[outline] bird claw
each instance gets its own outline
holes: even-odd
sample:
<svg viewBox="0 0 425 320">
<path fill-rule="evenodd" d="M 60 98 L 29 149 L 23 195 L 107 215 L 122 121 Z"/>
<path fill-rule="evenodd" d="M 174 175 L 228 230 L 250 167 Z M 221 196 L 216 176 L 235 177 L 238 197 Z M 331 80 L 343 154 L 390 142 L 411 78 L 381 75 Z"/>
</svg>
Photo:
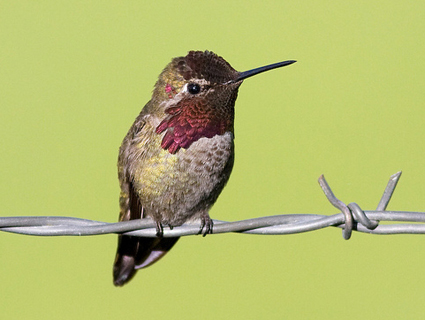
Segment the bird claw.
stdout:
<svg viewBox="0 0 425 320">
<path fill-rule="evenodd" d="M 156 222 L 156 236 L 160 238 L 164 237 L 163 236 L 163 227 L 161 223 L 160 222 Z"/>
<path fill-rule="evenodd" d="M 201 215 L 201 222 L 200 229 L 198 233 L 199 234 L 203 234 L 203 238 L 204 237 L 208 234 L 212 234 L 213 232 L 213 222 L 208 213 Z M 205 231 L 203 232 L 204 227 L 205 227 Z"/>
</svg>

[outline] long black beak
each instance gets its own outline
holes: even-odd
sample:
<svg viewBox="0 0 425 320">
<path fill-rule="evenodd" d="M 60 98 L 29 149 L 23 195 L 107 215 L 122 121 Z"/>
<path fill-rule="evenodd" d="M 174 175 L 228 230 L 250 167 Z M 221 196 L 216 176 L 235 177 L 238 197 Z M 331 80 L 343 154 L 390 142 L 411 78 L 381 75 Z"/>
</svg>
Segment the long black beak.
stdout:
<svg viewBox="0 0 425 320">
<path fill-rule="evenodd" d="M 233 81 L 231 82 L 238 82 L 245 79 L 263 72 L 277 68 L 287 66 L 296 62 L 295 60 L 288 60 L 286 61 L 280 62 L 260 67 L 250 70 L 238 73 L 238 77 Z"/>
</svg>

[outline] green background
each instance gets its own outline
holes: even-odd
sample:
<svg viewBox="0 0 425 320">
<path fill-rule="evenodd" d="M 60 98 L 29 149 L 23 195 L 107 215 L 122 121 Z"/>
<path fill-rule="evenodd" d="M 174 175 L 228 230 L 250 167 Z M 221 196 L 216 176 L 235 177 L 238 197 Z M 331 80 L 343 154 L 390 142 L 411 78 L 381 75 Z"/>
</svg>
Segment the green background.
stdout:
<svg viewBox="0 0 425 320">
<path fill-rule="evenodd" d="M 346 203 L 356 201 L 364 209 L 374 210 L 390 175 L 403 169 L 403 175 L 388 210 L 425 211 L 424 168 L 425 2 L 421 1 L 184 1 L 0 1 L 0 199 L 2 216 L 29 215 L 62 215 L 112 222 L 118 217 L 118 188 L 116 165 L 118 147 L 141 107 L 148 101 L 158 74 L 171 59 L 193 49 L 215 51 L 240 71 L 283 60 L 296 59 L 296 64 L 251 78 L 242 85 L 236 105 L 236 164 L 230 181 L 210 214 L 214 219 L 237 220 L 274 214 L 297 213 L 333 214 L 338 211 L 327 202 L 316 181 L 323 172 L 337 196 Z M 116 235 L 44 238 L 0 233 L 0 300 L 2 319 L 250 319 L 269 318 L 376 319 L 419 318 L 423 315 L 425 278 L 424 235 L 379 236 L 355 233 L 350 241 L 343 241 L 340 229 L 328 228 L 320 231 L 288 236 L 262 236 L 231 234 L 184 238 L 159 264 L 140 272 L 132 282 L 121 289 L 112 286 L 112 264 L 116 247 Z"/>
</svg>

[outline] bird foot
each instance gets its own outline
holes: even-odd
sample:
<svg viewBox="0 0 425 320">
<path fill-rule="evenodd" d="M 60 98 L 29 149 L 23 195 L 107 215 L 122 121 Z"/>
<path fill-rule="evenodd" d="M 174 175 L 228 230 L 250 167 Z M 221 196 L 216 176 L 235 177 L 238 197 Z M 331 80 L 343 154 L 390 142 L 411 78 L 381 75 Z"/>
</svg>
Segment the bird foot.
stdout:
<svg viewBox="0 0 425 320">
<path fill-rule="evenodd" d="M 156 222 L 156 236 L 162 238 L 163 236 L 163 227 L 161 223 L 160 222 Z M 169 225 L 170 230 L 173 230 L 173 226 Z"/>
<path fill-rule="evenodd" d="M 212 234 L 213 232 L 213 222 L 208 213 L 204 213 L 201 217 L 201 222 L 200 229 L 198 233 L 199 234 L 203 234 L 203 238 L 204 237 L 208 234 Z M 205 231 L 203 232 L 204 227 L 205 227 Z"/>
</svg>

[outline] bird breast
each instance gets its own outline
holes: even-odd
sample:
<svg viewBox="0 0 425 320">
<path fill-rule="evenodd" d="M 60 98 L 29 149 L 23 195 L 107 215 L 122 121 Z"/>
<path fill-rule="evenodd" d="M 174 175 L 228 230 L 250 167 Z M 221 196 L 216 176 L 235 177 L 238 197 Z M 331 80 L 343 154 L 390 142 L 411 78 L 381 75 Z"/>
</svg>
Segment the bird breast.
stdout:
<svg viewBox="0 0 425 320">
<path fill-rule="evenodd" d="M 232 132 L 226 132 L 221 135 L 216 135 L 211 138 L 203 137 L 196 141 L 187 149 L 181 149 L 173 155 L 167 150 L 160 148 L 159 143 L 162 135 L 158 135 L 156 148 L 159 152 L 151 153 L 149 157 L 142 157 L 136 166 L 134 174 L 134 181 L 141 203 L 147 214 L 157 221 L 174 226 L 179 225 L 191 218 L 196 218 L 200 214 L 207 211 L 215 201 L 229 178 L 233 165 L 233 155 L 234 149 Z"/>
</svg>

